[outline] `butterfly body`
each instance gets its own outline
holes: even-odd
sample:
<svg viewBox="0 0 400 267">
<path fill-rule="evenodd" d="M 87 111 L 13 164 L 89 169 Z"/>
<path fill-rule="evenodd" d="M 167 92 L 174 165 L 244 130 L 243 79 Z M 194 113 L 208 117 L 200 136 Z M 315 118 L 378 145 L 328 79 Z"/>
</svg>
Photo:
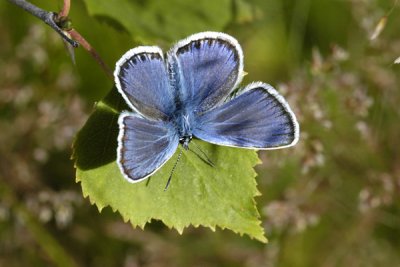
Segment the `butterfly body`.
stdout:
<svg viewBox="0 0 400 267">
<path fill-rule="evenodd" d="M 213 32 L 205 32 L 193 35 L 179 42 L 165 54 L 157 47 L 139 47 L 129 50 L 117 63 L 114 75 L 117 88 L 131 109 L 121 113 L 118 121 L 120 129 L 118 139 L 117 162 L 124 177 L 130 182 L 137 182 L 145 179 L 158 170 L 175 152 L 179 144 L 187 151 L 190 141 L 195 137 L 214 144 L 251 149 L 273 149 L 291 146 L 298 142 L 299 127 L 295 116 L 286 101 L 270 85 L 260 82 L 252 83 L 242 89 L 236 90 L 243 77 L 243 54 L 240 46 L 234 38 L 226 34 Z"/>
<path fill-rule="evenodd" d="M 177 133 L 179 137 L 179 143 L 187 150 L 189 144 L 193 137 L 193 136 L 190 123 L 191 116 L 185 112 L 179 112 L 177 116 L 173 118 L 174 125 L 175 125 Z"/>
</svg>

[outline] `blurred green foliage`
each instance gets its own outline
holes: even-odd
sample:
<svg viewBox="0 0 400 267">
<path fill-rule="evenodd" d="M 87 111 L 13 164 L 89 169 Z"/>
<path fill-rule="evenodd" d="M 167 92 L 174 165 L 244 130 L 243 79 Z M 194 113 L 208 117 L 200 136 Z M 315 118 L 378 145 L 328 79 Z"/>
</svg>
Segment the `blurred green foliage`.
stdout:
<svg viewBox="0 0 400 267">
<path fill-rule="evenodd" d="M 153 0 L 141 1 L 117 0 L 113 1 L 95 0 L 83 0 L 87 5 L 88 11 L 91 15 L 107 21 L 113 21 L 116 28 L 124 28 L 134 39 L 144 42 L 151 42 L 157 40 L 165 42 L 173 42 L 183 38 L 196 32 L 204 31 L 205 27 L 209 30 L 221 30 L 230 21 L 232 4 L 230 0 L 209 1 L 205 0 L 198 0 L 195 5 L 189 1 L 176 0 L 162 1 Z M 213 10 L 213 12 L 208 11 Z"/>
<path fill-rule="evenodd" d="M 48 26 L 4 0 L 0 4 L 0 266 L 305 266 L 400 266 L 400 157 L 399 65 L 393 65 L 393 61 L 400 56 L 400 38 L 398 30 L 400 10 L 397 6 L 389 13 L 395 1 L 325 0 L 282 1 L 262 0 L 231 0 L 222 2 L 229 7 L 221 11 L 200 4 L 200 23 L 196 20 L 196 31 L 209 30 L 225 31 L 238 39 L 244 50 L 246 75 L 244 83 L 258 79 L 273 84 L 289 101 L 300 121 L 302 135 L 299 144 L 292 149 L 259 153 L 264 163 L 258 167 L 258 188 L 262 195 L 257 200 L 269 242 L 265 245 L 223 230 L 212 231 L 190 228 L 181 235 L 157 222 L 150 224 L 145 231 L 133 229 L 107 207 L 100 213 L 82 196 L 80 185 L 75 183 L 73 163 L 69 160 L 73 138 L 90 113 L 94 102 L 104 97 L 112 85 L 92 58 L 82 49 L 76 49 L 76 67 L 71 63 L 60 39 Z M 145 15 L 136 17 L 154 26 L 161 21 L 172 21 L 179 13 L 179 23 L 162 23 L 165 34 L 139 29 L 127 29 L 125 23 L 99 15 L 91 16 L 85 3 L 73 0 L 70 16 L 76 29 L 91 43 L 110 66 L 128 49 L 143 43 L 168 48 L 172 42 L 186 36 L 192 20 L 181 5 L 168 6 L 160 12 L 156 1 L 129 0 Z M 376 39 L 369 40 L 380 19 L 388 13 L 387 25 Z M 31 1 L 48 10 L 60 10 L 60 1 Z M 184 1 L 185 5 L 197 10 L 197 1 Z M 224 14 L 217 22 L 212 18 Z"/>
</svg>

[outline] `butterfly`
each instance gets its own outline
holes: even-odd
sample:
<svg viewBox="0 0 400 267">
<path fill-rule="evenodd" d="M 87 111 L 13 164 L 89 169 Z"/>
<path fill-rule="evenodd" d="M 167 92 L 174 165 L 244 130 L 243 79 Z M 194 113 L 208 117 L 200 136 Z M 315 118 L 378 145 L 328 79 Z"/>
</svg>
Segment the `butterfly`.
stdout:
<svg viewBox="0 0 400 267">
<path fill-rule="evenodd" d="M 218 145 L 252 149 L 276 149 L 295 145 L 299 138 L 299 125 L 294 114 L 285 100 L 272 86 L 261 82 L 254 82 L 237 91 L 237 89 L 244 75 L 243 66 L 243 52 L 237 40 L 228 34 L 216 32 L 200 32 L 178 42 L 165 54 L 158 46 L 142 46 L 131 49 L 118 60 L 114 73 L 116 87 L 132 111 L 122 111 L 118 120 L 119 129 L 117 153 L 117 163 L 125 179 L 133 183 L 141 181 L 152 175 L 170 159 L 180 144 L 187 150 L 193 137 Z"/>
</svg>

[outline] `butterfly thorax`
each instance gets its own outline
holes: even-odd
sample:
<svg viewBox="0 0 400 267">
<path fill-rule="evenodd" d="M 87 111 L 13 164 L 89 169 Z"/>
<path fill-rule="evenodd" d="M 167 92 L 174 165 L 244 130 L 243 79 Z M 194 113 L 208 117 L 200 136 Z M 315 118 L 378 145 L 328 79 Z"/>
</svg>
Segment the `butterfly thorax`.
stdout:
<svg viewBox="0 0 400 267">
<path fill-rule="evenodd" d="M 184 113 L 179 114 L 178 112 L 179 115 L 175 118 L 176 126 L 178 132 L 179 138 L 179 142 L 183 147 L 183 148 L 187 150 L 189 144 L 192 139 L 192 133 L 190 121 L 190 117 L 188 114 Z"/>
</svg>

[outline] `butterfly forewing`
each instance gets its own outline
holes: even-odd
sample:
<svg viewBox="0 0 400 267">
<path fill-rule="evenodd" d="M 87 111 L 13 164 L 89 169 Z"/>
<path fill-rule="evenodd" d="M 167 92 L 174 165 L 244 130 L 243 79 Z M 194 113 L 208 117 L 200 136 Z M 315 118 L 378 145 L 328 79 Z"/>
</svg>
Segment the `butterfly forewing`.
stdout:
<svg viewBox="0 0 400 267">
<path fill-rule="evenodd" d="M 177 43 L 168 53 L 168 59 L 174 79 L 176 88 L 179 96 L 178 99 L 181 105 L 186 108 L 198 113 L 208 110 L 225 100 L 226 98 L 239 83 L 243 75 L 243 57 L 241 48 L 235 39 L 228 35 L 220 33 L 210 32 L 206 32 L 193 35 Z"/>
<path fill-rule="evenodd" d="M 150 119 L 157 119 L 168 120 L 175 110 L 174 93 L 170 86 L 168 73 L 161 49 L 157 47 L 138 47 L 128 51 L 117 63 L 116 69 L 114 73 L 116 85 L 119 91 L 127 103 L 133 110 Z"/>
</svg>

